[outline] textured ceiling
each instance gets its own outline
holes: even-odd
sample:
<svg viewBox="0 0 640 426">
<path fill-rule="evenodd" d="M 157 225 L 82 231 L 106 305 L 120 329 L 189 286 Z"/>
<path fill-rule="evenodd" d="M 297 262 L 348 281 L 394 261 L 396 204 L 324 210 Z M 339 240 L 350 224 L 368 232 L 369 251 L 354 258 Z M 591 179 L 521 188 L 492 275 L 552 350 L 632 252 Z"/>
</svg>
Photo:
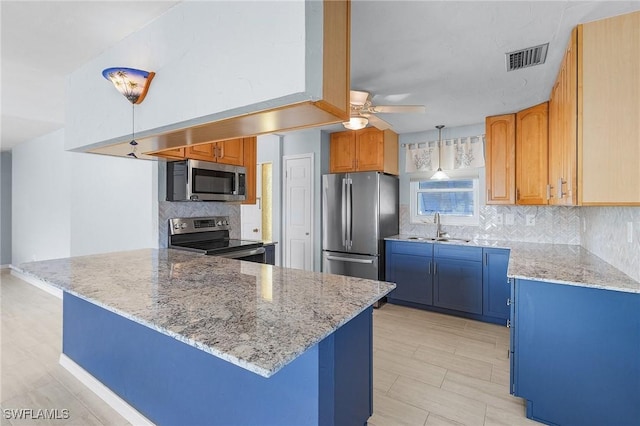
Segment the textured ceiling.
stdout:
<svg viewBox="0 0 640 426">
<path fill-rule="evenodd" d="M 615 2 L 543 1 L 456 2 L 452 1 L 356 1 L 352 2 L 352 47 L 351 80 L 352 88 L 372 92 L 374 104 L 419 104 L 427 106 L 425 114 L 379 114 L 399 133 L 432 130 L 437 123 L 451 127 L 483 122 L 485 116 L 515 111 L 547 99 L 572 28 L 577 24 L 640 9 L 640 1 Z M 117 2 L 2 1 L 0 5 L 2 48 L 2 149 L 9 149 L 16 144 L 62 127 L 64 122 L 64 81 L 66 75 L 163 13 L 178 2 L 143 1 Z M 549 42 L 548 58 L 544 65 L 506 73 L 504 53 Z"/>
</svg>

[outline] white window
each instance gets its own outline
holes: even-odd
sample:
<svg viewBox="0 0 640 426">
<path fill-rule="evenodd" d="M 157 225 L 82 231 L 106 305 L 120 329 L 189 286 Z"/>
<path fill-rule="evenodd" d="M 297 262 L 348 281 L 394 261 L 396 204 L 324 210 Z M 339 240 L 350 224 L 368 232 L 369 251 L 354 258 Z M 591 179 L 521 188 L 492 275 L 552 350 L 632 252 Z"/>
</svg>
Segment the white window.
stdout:
<svg viewBox="0 0 640 426">
<path fill-rule="evenodd" d="M 440 214 L 442 224 L 455 225 L 479 225 L 479 178 L 474 178 L 458 178 L 447 180 L 431 180 L 427 178 L 419 180 L 412 180 L 410 184 L 411 207 L 411 223 L 433 223 L 435 212 Z"/>
</svg>

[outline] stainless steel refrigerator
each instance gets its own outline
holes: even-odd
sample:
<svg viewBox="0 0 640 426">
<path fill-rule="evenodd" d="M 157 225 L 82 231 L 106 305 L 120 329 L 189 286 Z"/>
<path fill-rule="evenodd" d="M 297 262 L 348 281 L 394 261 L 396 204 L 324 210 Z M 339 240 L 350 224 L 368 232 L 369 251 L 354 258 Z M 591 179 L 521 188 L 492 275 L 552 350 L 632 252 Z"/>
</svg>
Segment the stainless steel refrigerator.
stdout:
<svg viewBox="0 0 640 426">
<path fill-rule="evenodd" d="M 379 280 L 384 280 L 384 238 L 399 233 L 399 182 L 398 177 L 377 172 L 359 172 L 355 173 L 332 174 L 324 175 L 322 184 L 323 220 L 323 272 Z"/>
</svg>

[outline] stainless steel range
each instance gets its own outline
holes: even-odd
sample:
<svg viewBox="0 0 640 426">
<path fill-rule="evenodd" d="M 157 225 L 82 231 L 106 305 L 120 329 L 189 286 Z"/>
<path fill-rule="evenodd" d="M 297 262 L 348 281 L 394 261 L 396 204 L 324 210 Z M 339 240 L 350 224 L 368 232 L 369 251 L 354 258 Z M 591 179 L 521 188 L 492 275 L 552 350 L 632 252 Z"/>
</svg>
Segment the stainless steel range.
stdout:
<svg viewBox="0 0 640 426">
<path fill-rule="evenodd" d="M 260 263 L 265 263 L 265 250 L 262 242 L 229 238 L 229 216 L 217 216 L 212 217 L 177 218 L 169 219 L 169 248 L 192 251 L 204 254 Z"/>
</svg>

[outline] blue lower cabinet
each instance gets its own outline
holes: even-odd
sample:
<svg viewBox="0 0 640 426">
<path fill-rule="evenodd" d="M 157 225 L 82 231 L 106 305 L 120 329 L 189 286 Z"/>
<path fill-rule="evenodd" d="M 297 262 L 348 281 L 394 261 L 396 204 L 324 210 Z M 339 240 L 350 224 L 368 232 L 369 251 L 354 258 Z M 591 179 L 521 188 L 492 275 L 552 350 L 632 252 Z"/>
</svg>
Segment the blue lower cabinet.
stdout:
<svg viewBox="0 0 640 426">
<path fill-rule="evenodd" d="M 472 261 L 456 259 L 434 258 L 434 298 L 433 302 L 434 306 L 475 314 L 482 314 L 482 263 L 477 261 Z"/>
<path fill-rule="evenodd" d="M 527 417 L 547 424 L 568 425 L 613 425 L 620 426 L 640 424 L 640 294 L 517 279 L 514 286 L 512 326 L 513 330 L 512 377 L 512 392 L 526 400 Z"/>
<path fill-rule="evenodd" d="M 505 325 L 509 315 L 508 299 L 510 290 L 507 281 L 507 269 L 509 257 L 509 249 L 496 249 L 462 245 L 388 240 L 386 244 L 386 280 L 397 284 L 396 289 L 387 296 L 389 302 Z"/>
<path fill-rule="evenodd" d="M 503 325 L 509 317 L 509 307 L 506 303 L 510 296 L 510 287 L 507 278 L 507 272 L 509 257 L 509 250 L 485 248 L 483 252 L 484 257 L 483 274 L 483 315 L 498 318 L 504 320 Z"/>
<path fill-rule="evenodd" d="M 424 243 L 408 243 L 389 241 L 387 245 L 386 256 L 386 280 L 396 283 L 397 287 L 388 295 L 388 299 L 426 305 L 431 305 L 433 301 L 432 280 L 432 244 Z"/>
</svg>

